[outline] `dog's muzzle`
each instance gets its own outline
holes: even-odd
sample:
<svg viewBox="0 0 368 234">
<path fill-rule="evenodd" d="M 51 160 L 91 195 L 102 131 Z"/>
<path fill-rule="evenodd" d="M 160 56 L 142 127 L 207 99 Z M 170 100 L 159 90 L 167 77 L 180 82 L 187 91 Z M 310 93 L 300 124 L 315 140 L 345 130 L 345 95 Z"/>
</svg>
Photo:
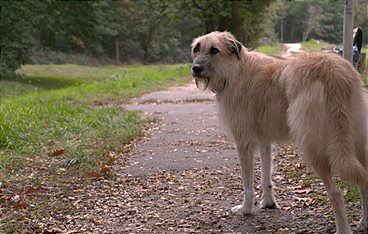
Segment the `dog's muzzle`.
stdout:
<svg viewBox="0 0 368 234">
<path fill-rule="evenodd" d="M 201 77 L 201 73 L 204 69 L 204 66 L 200 64 L 194 64 L 192 67 L 192 72 L 193 76 L 197 77 Z"/>
</svg>

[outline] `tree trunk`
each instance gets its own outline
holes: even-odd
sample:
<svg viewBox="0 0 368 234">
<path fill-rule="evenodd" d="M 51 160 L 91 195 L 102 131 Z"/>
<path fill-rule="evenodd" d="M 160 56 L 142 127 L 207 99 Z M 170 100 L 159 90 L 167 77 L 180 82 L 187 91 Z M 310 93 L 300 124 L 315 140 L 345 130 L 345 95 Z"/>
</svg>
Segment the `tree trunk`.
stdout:
<svg viewBox="0 0 368 234">
<path fill-rule="evenodd" d="M 280 25 L 280 41 L 283 42 L 284 42 L 284 22 L 282 17 Z"/>
<path fill-rule="evenodd" d="M 241 9 L 240 2 L 241 1 L 234 1 L 233 0 L 231 8 L 232 7 L 231 19 L 232 27 L 234 35 L 240 42 L 245 43 L 244 41 L 243 22 L 243 17 L 242 17 L 240 9 Z"/>
<path fill-rule="evenodd" d="M 290 28 L 290 32 L 289 36 L 290 34 L 289 42 L 294 42 L 298 41 L 297 36 L 295 34 L 296 25 L 296 21 L 293 17 L 292 19 Z"/>
<path fill-rule="evenodd" d="M 114 59 L 115 65 L 119 65 L 120 63 L 120 51 L 118 38 L 115 38 L 115 54 Z"/>
<path fill-rule="evenodd" d="M 352 63 L 353 61 L 353 35 L 354 15 L 354 0 L 347 0 L 345 1 L 344 2 L 344 13 L 343 34 L 343 57 L 347 60 Z"/>
<path fill-rule="evenodd" d="M 143 61 L 145 64 L 148 63 L 149 57 L 149 51 L 148 47 L 143 47 L 144 54 L 143 55 Z"/>
</svg>

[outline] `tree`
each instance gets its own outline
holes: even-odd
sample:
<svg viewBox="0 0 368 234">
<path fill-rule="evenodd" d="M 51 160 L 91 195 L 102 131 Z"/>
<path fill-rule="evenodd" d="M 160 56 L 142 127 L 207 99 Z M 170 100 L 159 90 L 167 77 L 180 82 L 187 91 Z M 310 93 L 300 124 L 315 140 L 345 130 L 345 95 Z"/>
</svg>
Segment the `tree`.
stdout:
<svg viewBox="0 0 368 234">
<path fill-rule="evenodd" d="M 235 35 L 237 39 L 245 44 L 249 47 L 254 47 L 263 31 L 261 25 L 266 8 L 273 0 L 257 0 L 259 1 L 252 0 L 230 1 L 202 0 L 192 0 L 194 14 L 201 18 L 204 23 L 205 21 L 205 32 L 207 33 L 213 31 L 224 31 L 226 30 L 231 32 Z"/>
<path fill-rule="evenodd" d="M 36 31 L 34 25 L 38 24 L 41 19 L 40 16 L 44 8 L 42 3 L 29 0 L 25 1 L 1 1 L 0 4 L 1 17 L 0 24 L 0 49 L 1 47 L 0 56 L 0 77 L 12 75 L 14 74 L 15 70 L 25 63 L 29 61 L 29 51 L 36 42 Z"/>
<path fill-rule="evenodd" d="M 31 58 L 37 62 L 38 57 L 45 61 L 45 50 L 51 62 L 56 62 L 74 55 L 105 57 L 113 58 L 116 64 L 123 62 L 134 62 L 138 61 L 146 63 L 159 62 L 179 62 L 188 61 L 190 54 L 189 46 L 193 38 L 204 33 L 217 30 L 222 31 L 226 30 L 234 33 L 237 38 L 249 47 L 253 47 L 264 30 L 261 24 L 265 18 L 263 15 L 267 5 L 273 0 L 252 0 L 230 1 L 204 0 L 178 1 L 156 0 L 134 0 L 78 1 L 60 1 L 54 0 L 36 1 L 26 0 L 24 1 L 1 1 L 1 52 L 1 59 L 0 70 L 2 75 L 6 71 L 14 72 L 22 64 L 30 62 L 30 50 L 35 52 Z"/>
<path fill-rule="evenodd" d="M 314 31 L 317 34 L 321 35 L 323 32 L 321 22 L 323 18 L 322 9 L 317 6 L 313 5 L 309 5 L 308 8 L 308 12 L 309 16 L 306 25 L 306 29 L 303 33 L 303 37 L 302 40 L 306 42 L 309 37 L 310 33 Z"/>
<path fill-rule="evenodd" d="M 335 0 L 301 0 L 295 1 L 281 0 L 277 0 L 267 8 L 268 14 L 272 20 L 266 20 L 267 24 L 265 27 L 270 28 L 273 26 L 275 32 L 282 41 L 291 42 L 306 40 L 309 38 L 321 39 L 328 42 L 335 43 L 341 42 L 342 38 L 343 10 L 343 5 Z"/>
<path fill-rule="evenodd" d="M 97 17 L 96 12 L 101 3 L 92 1 L 63 1 L 50 0 L 43 2 L 43 3 L 46 8 L 46 12 L 42 16 L 42 24 L 36 25 L 40 32 L 39 38 L 41 46 L 54 50 L 65 51 L 63 52 L 82 51 L 88 47 L 96 38 L 97 22 Z"/>
<path fill-rule="evenodd" d="M 133 24 L 131 15 L 135 13 L 131 10 L 135 2 L 129 1 L 111 1 L 104 1 L 100 2 L 100 5 L 96 14 L 97 16 L 97 30 L 96 34 L 98 39 L 96 42 L 95 47 L 98 52 L 98 54 L 102 54 L 107 51 L 108 54 L 112 54 L 115 64 L 120 64 L 121 61 L 120 56 L 120 49 L 125 42 L 125 38 L 129 38 L 131 30 L 129 30 L 129 25 Z"/>
<path fill-rule="evenodd" d="M 366 0 L 355 0 L 355 4 L 354 13 L 355 11 L 354 18 L 354 23 L 355 27 L 360 26 L 365 34 L 363 36 L 363 40 L 364 44 L 367 44 L 368 42 L 368 6 Z"/>
</svg>

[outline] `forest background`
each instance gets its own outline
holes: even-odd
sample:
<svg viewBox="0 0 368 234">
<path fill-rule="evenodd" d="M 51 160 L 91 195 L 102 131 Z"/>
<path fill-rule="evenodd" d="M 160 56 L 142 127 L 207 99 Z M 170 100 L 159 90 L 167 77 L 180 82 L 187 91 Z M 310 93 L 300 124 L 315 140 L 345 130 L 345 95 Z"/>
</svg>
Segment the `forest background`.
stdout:
<svg viewBox="0 0 368 234">
<path fill-rule="evenodd" d="M 262 0 L 226 1 L 208 0 L 174 1 L 161 0 L 81 1 L 58 1 L 54 0 L 38 1 L 28 0 L 24 1 L 1 1 L 0 41 L 1 53 L 0 74 L 8 76 L 23 64 L 60 64 L 67 63 L 87 65 L 110 64 L 121 64 L 178 63 L 190 61 L 189 47 L 193 38 L 205 33 L 217 30 L 222 31 L 226 30 L 231 32 L 250 49 L 254 48 L 262 44 L 274 45 L 278 42 L 293 42 L 306 41 L 312 38 L 335 44 L 342 43 L 343 17 L 343 2 L 338 0 Z M 368 28 L 366 0 L 356 0 L 355 5 L 355 25 L 359 25 L 366 32 Z M 364 44 L 368 43 L 368 37 L 364 37 Z"/>
</svg>

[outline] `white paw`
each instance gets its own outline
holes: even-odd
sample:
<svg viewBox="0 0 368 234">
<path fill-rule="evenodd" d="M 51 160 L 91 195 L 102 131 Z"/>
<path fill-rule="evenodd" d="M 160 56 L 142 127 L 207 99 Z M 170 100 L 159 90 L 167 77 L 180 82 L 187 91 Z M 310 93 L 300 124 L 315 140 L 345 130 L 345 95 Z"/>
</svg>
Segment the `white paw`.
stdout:
<svg viewBox="0 0 368 234">
<path fill-rule="evenodd" d="M 268 199 L 270 200 L 264 199 L 263 199 L 260 204 L 260 208 L 265 209 L 273 209 L 280 208 L 274 199 Z"/>
<path fill-rule="evenodd" d="M 363 222 L 361 219 L 357 226 L 356 231 L 359 232 L 364 232 L 364 233 L 368 230 L 368 226 L 367 222 Z"/>
<path fill-rule="evenodd" d="M 233 207 L 231 210 L 233 214 L 238 215 L 250 215 L 252 212 L 252 208 L 253 207 L 247 208 L 246 207 L 242 205 L 238 205 L 238 206 Z"/>
</svg>

